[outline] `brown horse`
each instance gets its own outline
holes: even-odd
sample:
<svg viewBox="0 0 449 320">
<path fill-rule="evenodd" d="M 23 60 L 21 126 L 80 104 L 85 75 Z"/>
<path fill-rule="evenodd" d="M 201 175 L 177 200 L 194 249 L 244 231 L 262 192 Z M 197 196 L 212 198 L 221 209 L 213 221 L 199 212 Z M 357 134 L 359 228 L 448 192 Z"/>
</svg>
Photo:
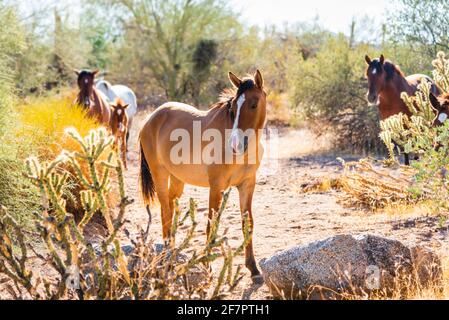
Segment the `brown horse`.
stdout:
<svg viewBox="0 0 449 320">
<path fill-rule="evenodd" d="M 97 118 L 100 123 L 109 125 L 110 117 L 110 110 L 109 105 L 107 101 L 100 91 L 97 90 L 94 85 L 95 77 L 99 72 L 98 70 L 93 71 L 84 70 L 80 71 L 74 70 L 78 78 L 77 80 L 79 91 L 75 103 L 76 103 L 88 109 L 88 114 L 90 117 Z"/>
<path fill-rule="evenodd" d="M 111 112 L 110 127 L 115 139 L 114 144 L 118 151 L 120 147 L 121 158 L 124 165 L 125 169 L 127 169 L 126 155 L 127 151 L 127 144 L 128 130 L 129 120 L 126 111 L 129 105 L 124 103 L 119 97 L 111 105 Z"/>
<path fill-rule="evenodd" d="M 413 96 L 416 92 L 419 84 L 424 80 L 432 82 L 432 86 L 431 91 L 438 96 L 439 92 L 432 79 L 425 75 L 419 74 L 410 75 L 406 77 L 398 66 L 385 59 L 384 55 L 381 55 L 380 58 L 372 60 L 367 54 L 364 59 L 368 65 L 366 72 L 368 80 L 368 85 L 369 89 L 367 95 L 367 99 L 369 103 L 378 106 L 381 120 L 384 120 L 394 115 L 401 113 L 411 117 L 411 112 L 401 98 L 401 93 L 406 92 L 409 96 Z M 406 166 L 410 164 L 408 154 L 405 154 L 405 160 Z"/>
<path fill-rule="evenodd" d="M 209 222 L 207 228 L 207 237 L 210 232 L 210 220 L 219 209 L 222 203 L 223 192 L 234 186 L 238 188 L 242 218 L 242 227 L 245 227 L 243 216 L 248 215 L 249 224 L 248 228 L 252 239 L 253 229 L 252 200 L 256 182 L 256 173 L 259 167 L 263 151 L 260 140 L 266 120 L 266 95 L 261 74 L 258 70 L 254 76 L 242 79 L 229 72 L 229 78 L 235 89 L 223 92 L 221 101 L 212 106 L 209 111 L 200 111 L 192 106 L 171 102 L 159 107 L 149 118 L 140 132 L 141 158 L 141 167 L 140 174 L 142 194 L 146 204 L 150 203 L 157 193 L 161 208 L 163 238 L 167 239 L 170 235 L 175 200 L 182 195 L 185 184 L 210 188 L 209 197 Z M 254 256 L 251 238 L 245 251 L 246 265 L 253 277 L 260 276 Z M 189 139 L 184 145 L 182 162 L 179 158 L 179 137 Z M 242 131 L 254 133 L 247 135 L 240 135 Z M 209 155 L 215 159 L 205 159 Z"/>
</svg>

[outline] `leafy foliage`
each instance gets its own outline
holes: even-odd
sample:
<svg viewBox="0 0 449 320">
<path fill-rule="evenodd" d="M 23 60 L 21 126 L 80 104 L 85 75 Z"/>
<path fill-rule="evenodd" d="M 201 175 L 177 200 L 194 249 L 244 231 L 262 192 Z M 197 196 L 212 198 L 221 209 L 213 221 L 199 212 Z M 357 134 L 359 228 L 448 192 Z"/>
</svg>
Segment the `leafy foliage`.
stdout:
<svg viewBox="0 0 449 320">
<path fill-rule="evenodd" d="M 213 299 L 220 298 L 236 286 L 240 278 L 239 270 L 233 271 L 233 258 L 242 252 L 249 238 L 249 230 L 245 230 L 245 242 L 234 252 L 227 244 L 227 239 L 219 235 L 219 222 L 225 203 L 211 223 L 211 234 L 204 249 L 186 255 L 184 251 L 191 251 L 191 242 L 196 226 L 195 218 L 196 204 L 191 200 L 189 213 L 183 217 L 177 209 L 173 223 L 172 235 L 166 247 L 159 251 L 147 241 L 149 229 L 141 231 L 138 239 L 132 239 L 124 230 L 132 246 L 127 255 L 118 237 L 123 230 L 125 209 L 133 201 L 128 198 L 124 187 L 123 166 L 116 153 L 108 147 L 114 142 L 104 129 L 93 130 L 83 139 L 75 129 L 68 129 L 65 134 L 79 145 L 81 151 L 65 150 L 59 157 L 43 163 L 31 156 L 27 161 L 28 176 L 40 190 L 42 198 L 42 211 L 35 213 L 35 220 L 45 249 L 41 251 L 32 244 L 27 244 L 22 228 L 7 212 L 5 207 L 0 207 L 0 271 L 13 282 L 6 287 L 14 298 L 30 297 L 34 299 L 65 299 L 69 298 L 88 299 Z M 81 203 L 84 210 L 84 218 L 77 224 L 74 219 L 74 215 L 67 210 L 66 201 L 62 195 L 68 180 L 67 165 L 86 189 L 81 194 Z M 108 233 L 99 246 L 93 245 L 85 235 L 85 229 L 95 212 L 100 212 L 105 219 Z M 47 275 L 43 277 L 35 274 L 31 268 L 28 253 L 31 249 L 47 267 Z M 223 259 L 223 264 L 215 285 L 211 288 L 213 282 L 207 266 L 217 259 Z M 105 194 L 112 191 L 115 183 L 119 194 L 118 212 L 114 212 L 116 205 L 107 205 Z M 187 220 L 191 220 L 191 227 L 183 240 L 178 242 L 176 236 L 178 228 L 184 225 Z M 204 275 L 203 279 L 193 284 L 198 273 Z M 86 164 L 90 170 L 85 174 L 81 168 Z M 111 178 L 113 171 L 118 179 Z"/>
<path fill-rule="evenodd" d="M 377 141 L 378 127 L 378 117 L 376 108 L 368 107 L 365 97 L 366 89 L 365 85 L 366 81 L 363 77 L 365 66 L 360 58 L 367 49 L 363 44 L 352 49 L 348 40 L 345 36 L 341 35 L 336 38 L 330 37 L 322 49 L 312 58 L 299 60 L 291 78 L 290 87 L 292 91 L 290 95 L 293 104 L 297 105 L 304 118 L 323 123 L 319 128 L 335 129 L 336 141 L 340 148 L 347 149 L 354 151 L 380 149 Z"/>
<path fill-rule="evenodd" d="M 130 27 L 125 29 L 123 52 L 125 60 L 133 59 L 133 63 L 126 63 L 121 65 L 136 65 L 135 78 L 140 79 L 145 77 L 142 72 L 150 71 L 156 85 L 161 89 L 166 91 L 167 99 L 177 100 L 185 95 L 185 88 L 188 76 L 192 74 L 194 63 L 193 56 L 197 46 L 203 39 L 222 40 L 230 37 L 233 33 L 235 18 L 225 1 L 217 0 L 202 0 L 198 1 L 188 0 L 179 1 L 175 0 L 165 1 L 144 0 L 140 1 L 124 1 L 118 0 L 111 3 L 117 7 L 116 13 L 128 16 L 127 23 Z M 113 73 L 125 73 L 118 64 Z M 137 40 L 139 47 L 133 45 Z"/>
<path fill-rule="evenodd" d="M 411 51 L 423 51 L 429 59 L 435 56 L 440 50 L 449 50 L 449 27 L 447 23 L 447 15 L 444 13 L 449 11 L 449 1 L 445 0 L 399 0 L 395 2 L 399 7 L 390 14 L 390 21 L 391 37 L 394 42 L 404 42 L 408 43 Z"/>
<path fill-rule="evenodd" d="M 17 118 L 14 112 L 15 102 L 13 82 L 15 74 L 15 58 L 23 51 L 24 39 L 23 32 L 13 8 L 7 6 L 0 0 L 0 20 L 2 24 L 0 35 L 0 203 L 9 207 L 12 215 L 21 222 L 23 226 L 27 225 L 27 219 L 22 212 L 26 209 L 34 209 L 36 198 L 32 186 L 22 177 L 21 173 L 24 167 L 19 155 L 20 141 L 16 140 L 11 133 L 16 128 Z"/>
</svg>

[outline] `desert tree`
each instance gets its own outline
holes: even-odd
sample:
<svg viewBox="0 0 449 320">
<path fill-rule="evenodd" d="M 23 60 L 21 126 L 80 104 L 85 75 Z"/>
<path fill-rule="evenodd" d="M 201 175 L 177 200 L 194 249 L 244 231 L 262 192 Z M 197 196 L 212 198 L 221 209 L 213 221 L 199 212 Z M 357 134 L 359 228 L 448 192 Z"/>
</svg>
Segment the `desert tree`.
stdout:
<svg viewBox="0 0 449 320">
<path fill-rule="evenodd" d="M 435 57 L 439 50 L 449 51 L 449 26 L 448 22 L 449 0 L 397 0 L 396 3 L 398 8 L 391 13 L 389 17 L 392 40 L 396 41 L 409 43 L 414 50 L 423 50 L 429 58 Z"/>
<path fill-rule="evenodd" d="M 125 48 L 133 51 L 129 54 L 136 56 L 140 70 L 149 69 L 149 73 L 154 79 L 157 86 L 165 92 L 168 99 L 180 99 L 186 94 L 186 86 L 190 76 L 198 68 L 198 53 L 202 48 L 210 54 L 205 69 L 206 73 L 215 54 L 217 43 L 232 36 L 238 25 L 235 15 L 226 2 L 221 0 L 170 0 L 166 1 L 150 0 L 115 0 L 111 2 L 117 9 L 115 11 L 123 22 Z M 202 75 L 200 80 L 204 81 L 208 79 Z M 108 0 L 108 5 L 112 4 Z"/>
</svg>

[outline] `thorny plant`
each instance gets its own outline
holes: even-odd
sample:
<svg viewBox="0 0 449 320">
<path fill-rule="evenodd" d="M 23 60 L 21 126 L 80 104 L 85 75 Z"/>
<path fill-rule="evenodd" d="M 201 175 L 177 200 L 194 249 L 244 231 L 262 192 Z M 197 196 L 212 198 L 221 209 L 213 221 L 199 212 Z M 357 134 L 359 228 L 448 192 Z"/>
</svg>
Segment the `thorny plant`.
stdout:
<svg viewBox="0 0 449 320">
<path fill-rule="evenodd" d="M 171 238 L 166 245 L 156 246 L 148 238 L 151 221 L 151 214 L 146 230 L 141 229 L 134 239 L 124 227 L 126 207 L 133 202 L 126 196 L 122 164 L 116 153 L 110 147 L 113 141 L 104 128 L 92 131 L 84 139 L 73 129 L 66 130 L 69 139 L 73 139 L 81 147 L 79 152 L 65 151 L 53 161 L 41 163 L 36 157 L 27 158 L 27 176 L 39 187 L 42 198 L 42 211 L 34 213 L 37 229 L 44 245 L 41 249 L 37 244 L 26 241 L 24 232 L 20 226 L 8 213 L 6 207 L 0 207 L 0 271 L 8 280 L 2 284 L 13 298 L 50 299 L 220 299 L 234 289 L 241 279 L 240 267 L 234 270 L 233 259 L 242 252 L 250 237 L 249 229 L 244 229 L 245 241 L 235 251 L 230 248 L 226 237 L 219 233 L 220 219 L 230 192 L 225 194 L 223 205 L 211 222 L 211 234 L 205 247 L 198 251 L 192 245 L 197 223 L 195 219 L 196 203 L 191 198 L 188 212 L 184 215 L 177 209 L 174 218 Z M 77 223 L 66 207 L 63 191 L 69 179 L 69 172 L 75 172 L 76 179 L 83 188 L 80 199 L 84 213 L 82 220 Z M 95 213 L 101 214 L 106 222 L 107 236 L 98 244 L 93 243 L 85 236 L 85 229 Z M 113 191 L 114 186 L 118 187 L 119 201 L 117 210 L 105 200 L 106 194 Z M 46 269 L 45 275 L 37 275 L 31 261 L 30 250 L 42 263 Z M 211 263 L 222 259 L 222 265 L 216 280 L 209 267 Z M 183 226 L 188 226 L 188 231 L 182 240 L 177 239 L 178 229 Z M 86 165 L 89 170 L 83 170 Z"/>
<path fill-rule="evenodd" d="M 382 122 L 381 126 L 382 130 L 380 136 L 389 150 L 391 162 L 396 162 L 394 155 L 394 143 L 404 148 L 404 152 L 418 154 L 419 160 L 411 164 L 415 171 L 409 191 L 416 196 L 424 196 L 429 197 L 437 203 L 439 208 L 445 210 L 449 209 L 449 178 L 447 173 L 449 168 L 449 121 L 440 126 L 433 126 L 436 115 L 429 98 L 430 90 L 430 83 L 426 81 L 420 85 L 415 96 L 410 97 L 403 93 L 402 98 L 413 115 L 409 118 L 401 113 Z M 442 93 L 449 93 L 449 59 L 441 51 L 433 62 L 434 70 L 433 75 L 435 82 Z"/>
</svg>

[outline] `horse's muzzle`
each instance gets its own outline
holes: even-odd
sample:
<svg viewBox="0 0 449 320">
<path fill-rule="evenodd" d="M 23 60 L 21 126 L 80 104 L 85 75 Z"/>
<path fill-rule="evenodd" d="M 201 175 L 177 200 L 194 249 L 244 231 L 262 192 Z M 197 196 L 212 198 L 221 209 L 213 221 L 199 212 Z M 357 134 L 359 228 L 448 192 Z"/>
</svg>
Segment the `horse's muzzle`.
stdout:
<svg viewBox="0 0 449 320">
<path fill-rule="evenodd" d="M 243 139 L 235 139 L 237 140 L 231 139 L 231 146 L 232 150 L 235 155 L 242 155 L 246 153 L 248 149 L 249 142 L 249 138 L 246 136 L 244 136 Z"/>
<path fill-rule="evenodd" d="M 86 98 L 83 103 L 84 107 L 89 108 L 91 103 L 90 99 Z"/>
<path fill-rule="evenodd" d="M 370 105 L 378 105 L 379 103 L 379 98 L 378 94 L 376 94 L 368 93 L 367 96 L 367 100 Z"/>
</svg>

